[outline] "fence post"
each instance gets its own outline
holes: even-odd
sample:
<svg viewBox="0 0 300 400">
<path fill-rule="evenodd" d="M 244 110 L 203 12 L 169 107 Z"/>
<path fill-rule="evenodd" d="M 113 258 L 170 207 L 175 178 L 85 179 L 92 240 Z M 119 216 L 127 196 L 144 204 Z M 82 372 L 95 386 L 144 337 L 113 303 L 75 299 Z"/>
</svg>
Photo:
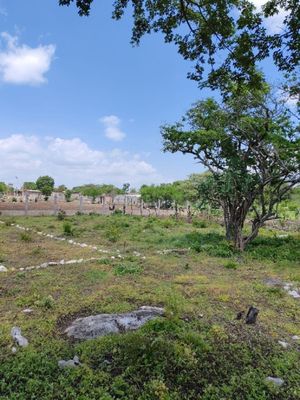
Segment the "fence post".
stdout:
<svg viewBox="0 0 300 400">
<path fill-rule="evenodd" d="M 57 195 L 55 192 L 54 197 L 54 214 L 56 217 L 57 213 Z"/>
<path fill-rule="evenodd" d="M 81 194 L 79 199 L 80 201 L 79 207 L 79 211 L 82 215 L 83 211 L 83 197 Z"/>
<path fill-rule="evenodd" d="M 142 217 L 143 215 L 143 200 L 141 200 L 140 203 L 140 213 Z"/>
<path fill-rule="evenodd" d="M 25 216 L 29 215 L 28 214 L 28 197 L 29 197 L 28 193 L 25 193 Z"/>
</svg>

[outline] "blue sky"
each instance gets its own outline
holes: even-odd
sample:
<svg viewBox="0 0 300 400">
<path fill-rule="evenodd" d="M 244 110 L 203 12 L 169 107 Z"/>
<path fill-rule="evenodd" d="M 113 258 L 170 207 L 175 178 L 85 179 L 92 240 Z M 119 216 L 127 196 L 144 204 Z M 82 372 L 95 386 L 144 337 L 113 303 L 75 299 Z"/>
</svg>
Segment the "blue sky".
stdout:
<svg viewBox="0 0 300 400">
<path fill-rule="evenodd" d="M 71 187 L 83 183 L 113 183 L 119 185 L 126 181 L 137 187 L 143 183 L 155 183 L 183 179 L 190 173 L 203 171 L 202 167 L 189 156 L 166 154 L 161 152 L 160 124 L 177 121 L 195 100 L 207 97 L 208 91 L 199 90 L 196 83 L 188 80 L 186 76 L 193 66 L 181 58 L 173 45 L 166 45 L 158 34 L 145 37 L 138 49 L 130 46 L 131 24 L 130 16 L 118 22 L 111 19 L 112 1 L 95 1 L 90 18 L 79 18 L 74 7 L 57 7 L 58 0 L 0 0 L 0 23 L 1 28 L 0 65 L 0 181 L 11 182 L 20 186 L 24 180 L 34 180 L 41 175 L 48 174 L 54 177 L 57 184 L 65 184 Z"/>
</svg>

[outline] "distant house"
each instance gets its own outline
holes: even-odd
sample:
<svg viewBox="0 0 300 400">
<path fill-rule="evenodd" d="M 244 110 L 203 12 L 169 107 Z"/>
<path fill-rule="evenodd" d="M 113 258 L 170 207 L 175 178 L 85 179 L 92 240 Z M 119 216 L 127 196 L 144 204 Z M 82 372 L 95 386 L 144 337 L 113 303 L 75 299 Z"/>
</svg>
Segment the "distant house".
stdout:
<svg viewBox="0 0 300 400">
<path fill-rule="evenodd" d="M 41 191 L 37 190 L 25 189 L 22 192 L 22 197 L 23 201 L 25 201 L 27 196 L 29 201 L 38 201 L 43 199 L 43 195 L 42 195 Z"/>
<path fill-rule="evenodd" d="M 132 193 L 134 194 L 126 194 L 118 195 L 114 197 L 114 203 L 117 205 L 139 205 L 141 200 L 141 195 L 137 193 Z"/>
<path fill-rule="evenodd" d="M 65 201 L 65 196 L 64 192 L 62 192 L 54 191 L 49 198 L 50 200 L 54 201 L 56 197 L 57 201 Z"/>
</svg>

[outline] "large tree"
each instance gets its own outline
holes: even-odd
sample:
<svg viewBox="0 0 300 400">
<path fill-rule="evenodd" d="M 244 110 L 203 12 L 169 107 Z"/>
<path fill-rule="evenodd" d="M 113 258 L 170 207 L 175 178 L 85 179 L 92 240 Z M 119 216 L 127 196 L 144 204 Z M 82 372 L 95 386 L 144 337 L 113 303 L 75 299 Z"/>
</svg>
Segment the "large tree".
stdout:
<svg viewBox="0 0 300 400">
<path fill-rule="evenodd" d="M 49 176 L 41 176 L 37 179 L 36 184 L 36 186 L 38 190 L 40 190 L 43 195 L 44 195 L 46 200 L 47 200 L 49 196 L 50 196 L 54 189 L 54 183 L 55 183 L 53 178 Z"/>
<path fill-rule="evenodd" d="M 210 171 L 210 175 L 200 187 L 202 194 L 206 193 L 207 197 L 223 209 L 227 240 L 233 241 L 236 248 L 243 250 L 248 243 L 256 237 L 260 228 L 267 221 L 277 217 L 277 206 L 288 193 L 294 187 L 300 182 L 300 142 L 299 131 L 290 117 L 289 111 L 266 91 L 252 92 L 244 89 L 243 94 L 235 95 L 219 104 L 213 99 L 201 101 L 194 105 L 181 121 L 174 125 L 166 125 L 162 127 L 162 134 L 164 142 L 164 151 L 179 152 L 190 154 Z M 247 216 L 252 218 L 252 224 L 251 231 L 246 234 L 243 230 Z"/>
<path fill-rule="evenodd" d="M 289 73 L 294 71 L 299 67 L 300 55 L 300 4 L 299 0 L 267 0 L 261 10 L 256 9 L 252 1 L 244 0 L 120 0 L 114 0 L 113 18 L 118 19 L 122 18 L 127 8 L 131 9 L 133 14 L 133 25 L 131 42 L 137 46 L 144 35 L 153 32 L 161 32 L 164 36 L 165 42 L 175 43 L 180 54 L 186 59 L 194 62 L 195 67 L 190 76 L 201 84 L 227 91 L 229 82 L 246 82 L 251 87 L 258 87 L 263 81 L 262 75 L 257 72 L 257 63 L 271 56 L 279 70 Z M 278 14 L 283 13 L 284 19 L 281 31 L 273 33 L 266 29 L 264 21 Z M 76 0 L 75 2 L 79 10 L 79 14 L 83 16 L 89 15 L 93 0 Z M 59 0 L 59 5 L 70 5 L 75 0 Z M 206 77 L 204 74 L 205 66 L 211 66 L 210 71 Z"/>
</svg>

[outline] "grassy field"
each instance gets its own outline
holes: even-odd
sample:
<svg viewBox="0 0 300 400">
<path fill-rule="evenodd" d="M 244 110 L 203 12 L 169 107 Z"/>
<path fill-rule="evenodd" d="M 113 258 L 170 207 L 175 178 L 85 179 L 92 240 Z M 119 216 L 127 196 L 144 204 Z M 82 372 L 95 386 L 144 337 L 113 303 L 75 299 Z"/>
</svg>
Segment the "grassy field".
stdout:
<svg viewBox="0 0 300 400">
<path fill-rule="evenodd" d="M 89 400 L 140 399 L 176 400 L 181 399 L 221 400 L 300 400 L 300 341 L 291 340 L 293 335 L 300 335 L 300 299 L 295 299 L 280 287 L 270 287 L 265 283 L 271 278 L 300 285 L 300 232 L 289 233 L 266 229 L 244 254 L 235 253 L 224 239 L 222 228 L 215 223 L 195 219 L 192 224 L 172 219 L 147 218 L 119 215 L 107 216 L 84 215 L 71 217 L 61 221 L 54 217 L 2 218 L 5 223 L 0 225 L 0 262 L 10 270 L 0 275 L 0 400 L 47 399 Z M 68 323 L 77 317 L 99 313 L 122 312 L 134 310 L 143 305 L 160 306 L 166 308 L 166 316 L 148 323 L 138 331 L 81 342 L 68 341 L 63 332 Z M 37 270 L 23 271 L 19 269 L 49 261 L 56 262 L 81 258 L 86 259 L 94 256 L 100 259 L 80 264 L 59 265 Z M 12 354 L 12 341 L 9 330 L 18 325 L 29 342 L 29 346 Z M 247 325 L 241 320 L 236 320 L 236 313 L 247 309 L 252 304 L 260 309 L 257 325 Z M 79 356 L 83 366 L 72 369 L 59 369 L 57 360 L 73 358 L 74 354 Z M 279 387 L 265 381 L 266 376 L 281 377 L 285 383 Z M 107 252 L 97 253 L 90 247 L 73 246 L 68 240 L 99 247 Z M 36 231 L 42 231 L 54 236 L 65 237 L 66 241 L 57 241 L 50 237 L 38 235 Z M 11 225 L 12 221 L 34 231 L 22 231 Z M 278 344 L 279 339 L 290 344 L 286 350 Z M 22 311 L 29 307 L 34 311 L 28 315 Z"/>
</svg>

